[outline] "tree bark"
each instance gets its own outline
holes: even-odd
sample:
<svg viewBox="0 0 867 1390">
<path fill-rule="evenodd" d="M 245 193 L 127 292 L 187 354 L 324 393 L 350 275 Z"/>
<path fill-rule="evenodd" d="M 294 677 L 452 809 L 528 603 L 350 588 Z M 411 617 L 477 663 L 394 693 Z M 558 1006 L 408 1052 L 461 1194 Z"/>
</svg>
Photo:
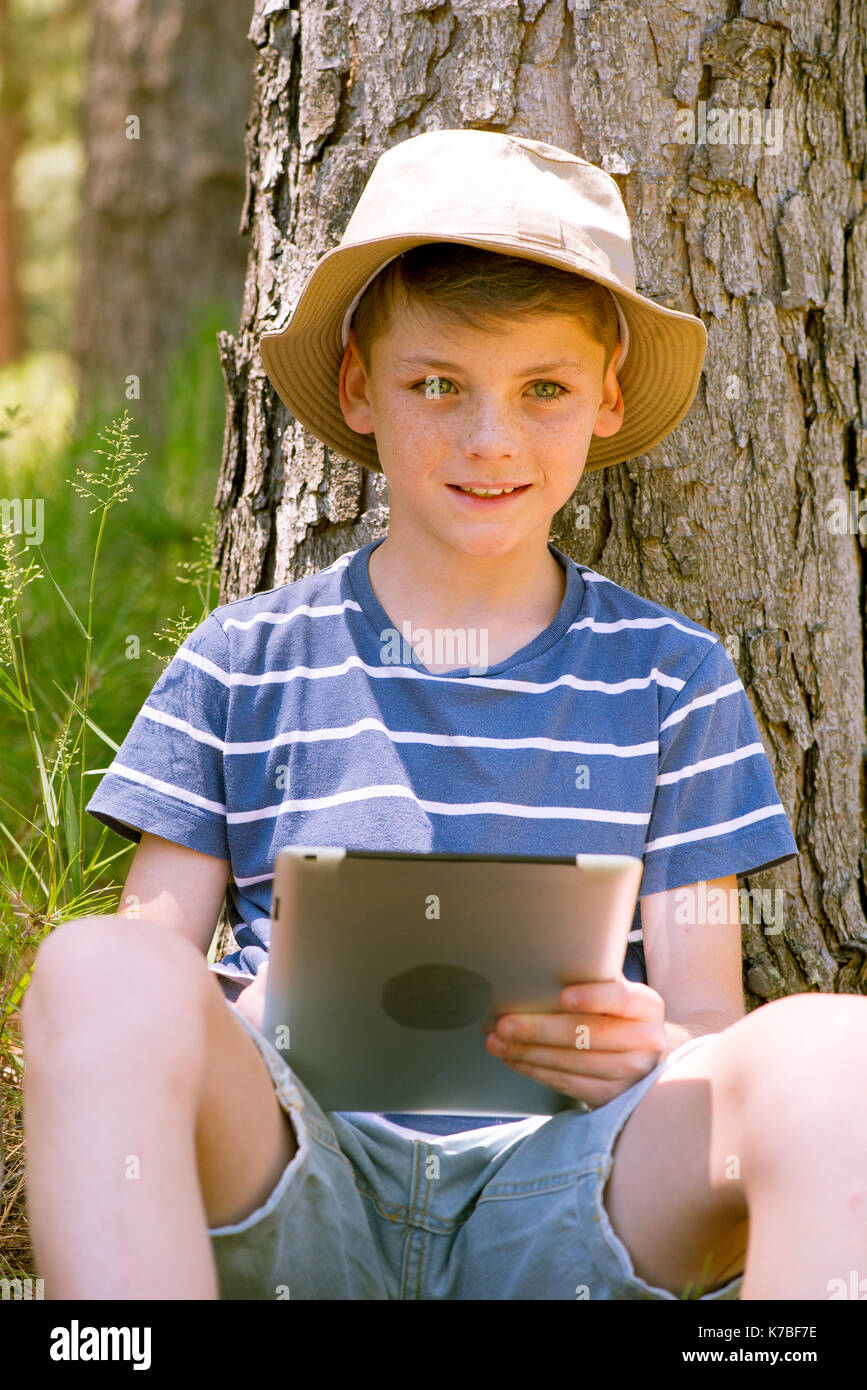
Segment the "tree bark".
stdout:
<svg viewBox="0 0 867 1390">
<path fill-rule="evenodd" d="M 637 459 L 587 475 L 551 527 L 554 543 L 618 583 L 710 627 L 725 643 L 747 689 L 781 797 L 798 838 L 800 860 L 744 879 L 746 888 L 785 888 L 787 925 L 781 934 L 744 924 L 745 985 L 749 1004 L 806 989 L 867 991 L 865 808 L 865 589 L 858 522 L 835 531 L 840 501 L 856 516 L 867 478 L 867 417 L 858 387 L 867 377 L 865 11 L 824 1 L 792 13 L 776 0 L 747 0 L 748 13 L 725 19 L 707 3 L 688 13 L 657 0 L 640 8 L 575 0 L 454 0 L 444 3 L 343 0 L 257 0 L 249 36 L 258 53 L 242 228 L 251 239 L 239 333 L 218 335 L 227 397 L 227 423 L 219 488 L 221 602 L 309 574 L 387 530 L 385 480 L 328 450 L 291 418 L 264 375 L 257 347 L 260 332 L 283 324 L 317 258 L 337 243 L 379 153 L 426 128 L 476 127 L 523 135 L 557 144 L 607 168 L 618 181 L 632 223 L 638 290 L 663 305 L 702 316 L 710 335 L 703 379 L 689 415 L 661 445 Z M 732 115 L 701 137 L 702 103 L 705 115 L 747 108 L 748 126 Z"/>
<path fill-rule="evenodd" d="M 117 401 L 130 389 L 131 409 L 159 429 L 160 369 L 199 306 L 222 301 L 233 315 L 239 310 L 246 252 L 237 226 L 244 193 L 243 129 L 252 93 L 251 52 L 246 36 L 251 0 L 96 0 L 83 122 L 86 165 L 80 233 L 81 266 L 73 349 L 78 368 L 83 414 L 89 403 Z"/>
<path fill-rule="evenodd" d="M 18 108 L 21 91 L 14 72 L 16 58 L 9 15 L 8 0 L 0 0 L 0 367 L 18 360 L 24 347 L 21 298 L 18 281 L 19 240 L 14 191 L 15 162 L 23 137 Z"/>
</svg>

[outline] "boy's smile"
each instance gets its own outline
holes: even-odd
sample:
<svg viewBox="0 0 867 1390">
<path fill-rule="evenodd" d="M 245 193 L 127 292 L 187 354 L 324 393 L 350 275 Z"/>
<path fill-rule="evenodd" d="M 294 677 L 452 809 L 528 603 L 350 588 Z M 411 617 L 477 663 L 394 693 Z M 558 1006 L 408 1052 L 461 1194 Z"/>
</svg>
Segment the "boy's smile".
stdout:
<svg viewBox="0 0 867 1390">
<path fill-rule="evenodd" d="M 425 310 L 393 309 L 387 332 L 373 341 L 367 376 L 352 329 L 340 371 L 340 402 L 347 423 L 360 434 L 373 432 L 389 490 L 389 533 L 373 554 L 379 573 L 427 612 L 436 601 L 443 617 L 477 615 L 493 620 L 509 611 L 520 621 L 550 608 L 556 582 L 562 598 L 562 571 L 547 548 L 551 519 L 572 494 L 581 477 L 592 434 L 614 435 L 623 419 L 623 399 L 612 363 L 602 383 L 603 349 L 573 315 L 545 312 L 489 329 L 450 322 Z M 515 489 L 498 497 L 478 497 L 466 489 L 496 491 Z"/>
</svg>

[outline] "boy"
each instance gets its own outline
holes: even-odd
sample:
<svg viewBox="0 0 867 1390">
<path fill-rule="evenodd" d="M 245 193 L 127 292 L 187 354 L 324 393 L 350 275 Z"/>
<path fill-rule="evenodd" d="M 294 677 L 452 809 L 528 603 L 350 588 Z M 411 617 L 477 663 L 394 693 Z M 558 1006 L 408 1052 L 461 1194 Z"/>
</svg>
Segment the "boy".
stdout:
<svg viewBox="0 0 867 1390">
<path fill-rule="evenodd" d="M 183 645 L 146 702 L 87 810 L 140 842 L 117 916 L 63 924 L 42 947 L 24 1008 L 28 1189 L 34 1243 L 49 1298 L 621 1299 L 826 1297 L 830 1280 L 867 1261 L 867 1135 L 854 1059 L 867 1041 L 867 1007 L 861 998 L 810 995 L 774 1002 L 744 1018 L 736 877 L 798 853 L 742 686 L 716 636 L 692 621 L 621 589 L 549 544 L 550 520 L 572 495 L 583 470 L 640 454 L 670 431 L 691 405 L 707 341 L 701 320 L 658 307 L 635 292 L 628 218 L 612 179 L 591 165 L 545 143 L 479 131 L 442 131 L 406 140 L 380 158 L 343 238 L 310 276 L 289 327 L 262 337 L 265 369 L 296 417 L 328 444 L 387 475 L 389 533 L 306 578 L 217 608 Z M 586 1110 L 502 1122 L 325 1113 L 261 1032 L 273 858 L 287 842 L 433 851 L 638 853 L 646 862 L 634 937 L 619 981 L 563 991 L 561 1013 L 501 1020 L 485 1045 L 506 1064 L 585 1103 Z M 210 972 L 203 963 L 226 888 L 238 949 Z M 482 633 L 456 662 L 435 636 Z M 230 1008 L 214 976 L 244 990 Z M 409 634 L 403 661 L 392 661 L 394 633 Z M 590 1026 L 590 1049 L 575 1047 L 578 1027 Z"/>
</svg>

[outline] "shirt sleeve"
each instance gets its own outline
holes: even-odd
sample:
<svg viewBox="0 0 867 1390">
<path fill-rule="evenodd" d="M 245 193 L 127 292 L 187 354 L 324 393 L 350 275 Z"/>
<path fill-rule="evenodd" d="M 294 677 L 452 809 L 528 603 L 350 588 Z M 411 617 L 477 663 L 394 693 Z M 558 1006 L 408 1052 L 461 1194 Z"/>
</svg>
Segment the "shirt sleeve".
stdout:
<svg viewBox="0 0 867 1390">
<path fill-rule="evenodd" d="M 718 642 L 713 645 L 668 708 L 660 722 L 657 784 L 645 848 L 645 869 L 640 892 L 642 896 L 697 882 L 757 871 L 798 856 L 797 845 L 777 791 L 769 763 L 746 692 L 725 649 Z"/>
<path fill-rule="evenodd" d="M 145 831 L 215 857 L 230 861 L 224 770 L 223 765 L 230 693 L 228 643 L 220 622 L 213 613 L 187 637 L 157 681 L 85 809 L 90 815 L 128 839 L 138 842 Z"/>
</svg>

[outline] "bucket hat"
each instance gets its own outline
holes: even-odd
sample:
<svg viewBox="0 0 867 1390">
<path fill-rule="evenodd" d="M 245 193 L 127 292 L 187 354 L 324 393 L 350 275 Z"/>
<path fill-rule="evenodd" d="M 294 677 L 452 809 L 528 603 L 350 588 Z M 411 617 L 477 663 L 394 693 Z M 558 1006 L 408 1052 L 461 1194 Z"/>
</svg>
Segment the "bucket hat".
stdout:
<svg viewBox="0 0 867 1390">
<path fill-rule="evenodd" d="M 330 448 L 374 470 L 382 472 L 374 435 L 357 433 L 347 425 L 339 405 L 339 374 L 352 315 L 368 283 L 395 257 L 418 244 L 456 242 L 576 272 L 608 288 L 617 306 L 623 345 L 616 368 L 626 411 L 619 431 L 608 438 L 592 437 L 584 470 L 604 467 L 646 452 L 670 432 L 686 414 L 697 390 L 708 337 L 700 318 L 659 305 L 636 291 L 631 232 L 627 212 L 616 183 L 607 172 L 570 152 L 530 138 L 472 129 L 426 131 L 390 147 L 378 159 L 338 245 L 322 256 L 307 279 L 288 323 L 260 334 L 260 354 L 267 377 L 294 417 Z"/>
</svg>

